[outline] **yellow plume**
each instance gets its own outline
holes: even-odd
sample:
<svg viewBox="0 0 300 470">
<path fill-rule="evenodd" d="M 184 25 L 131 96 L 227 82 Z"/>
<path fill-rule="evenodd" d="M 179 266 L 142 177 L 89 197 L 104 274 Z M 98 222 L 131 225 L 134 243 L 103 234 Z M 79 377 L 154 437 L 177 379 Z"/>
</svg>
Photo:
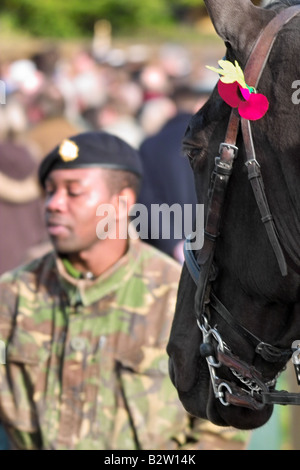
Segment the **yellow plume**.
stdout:
<svg viewBox="0 0 300 470">
<path fill-rule="evenodd" d="M 217 62 L 221 68 L 217 69 L 213 67 L 207 66 L 205 67 L 223 76 L 219 79 L 224 83 L 228 83 L 227 84 L 231 83 L 238 82 L 242 88 L 247 88 L 243 71 L 236 60 L 234 64 L 229 61 L 225 60 L 221 60 Z"/>
</svg>

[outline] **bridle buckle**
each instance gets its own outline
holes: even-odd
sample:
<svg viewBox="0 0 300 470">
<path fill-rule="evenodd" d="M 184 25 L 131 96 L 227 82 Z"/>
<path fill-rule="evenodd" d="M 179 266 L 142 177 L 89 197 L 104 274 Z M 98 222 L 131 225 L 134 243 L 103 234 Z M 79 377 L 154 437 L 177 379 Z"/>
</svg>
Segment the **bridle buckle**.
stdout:
<svg viewBox="0 0 300 470">
<path fill-rule="evenodd" d="M 219 154 L 221 155 L 224 147 L 225 148 L 228 150 L 233 150 L 233 159 L 236 159 L 238 154 L 238 147 L 232 144 L 231 144 L 224 142 L 220 144 L 219 149 Z"/>
</svg>

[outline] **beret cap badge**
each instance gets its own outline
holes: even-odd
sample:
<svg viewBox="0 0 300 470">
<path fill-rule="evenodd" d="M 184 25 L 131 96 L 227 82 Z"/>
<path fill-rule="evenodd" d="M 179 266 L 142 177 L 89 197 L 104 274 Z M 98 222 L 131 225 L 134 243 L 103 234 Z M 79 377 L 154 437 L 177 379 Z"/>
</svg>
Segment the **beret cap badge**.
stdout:
<svg viewBox="0 0 300 470">
<path fill-rule="evenodd" d="M 62 159 L 62 160 L 66 162 L 75 160 L 78 156 L 79 152 L 79 149 L 77 145 L 73 142 L 71 140 L 65 139 L 61 144 L 58 152 Z"/>
</svg>

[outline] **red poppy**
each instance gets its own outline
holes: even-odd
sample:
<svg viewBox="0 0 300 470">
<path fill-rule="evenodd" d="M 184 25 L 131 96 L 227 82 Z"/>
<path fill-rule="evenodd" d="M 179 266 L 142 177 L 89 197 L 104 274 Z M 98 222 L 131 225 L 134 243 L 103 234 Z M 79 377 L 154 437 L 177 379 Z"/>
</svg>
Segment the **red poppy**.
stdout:
<svg viewBox="0 0 300 470">
<path fill-rule="evenodd" d="M 263 95 L 258 93 L 252 92 L 247 88 L 242 88 L 236 80 L 234 83 L 224 83 L 219 79 L 218 86 L 218 90 L 220 95 L 225 102 L 230 106 L 234 108 L 238 108 L 239 113 L 242 118 L 249 120 L 257 120 L 263 117 L 267 111 L 269 107 L 269 103 L 267 98 Z"/>
</svg>

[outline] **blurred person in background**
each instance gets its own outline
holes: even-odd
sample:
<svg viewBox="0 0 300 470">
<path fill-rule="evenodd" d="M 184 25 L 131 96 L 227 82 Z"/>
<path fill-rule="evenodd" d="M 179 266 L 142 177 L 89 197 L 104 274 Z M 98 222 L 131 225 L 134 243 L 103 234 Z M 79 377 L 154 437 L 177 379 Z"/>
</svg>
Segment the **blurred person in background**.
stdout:
<svg viewBox="0 0 300 470">
<path fill-rule="evenodd" d="M 140 73 L 139 78 L 140 83 L 143 88 L 144 92 L 144 102 L 156 98 L 164 97 L 168 96 L 171 90 L 171 82 L 169 76 L 159 63 L 149 63 L 144 65 L 144 66 Z"/>
<path fill-rule="evenodd" d="M 65 98 L 57 86 L 51 81 L 45 83 L 33 96 L 29 98 L 26 110 L 29 122 L 29 128 L 26 134 L 27 145 L 34 149 L 38 162 L 56 145 L 63 139 L 75 134 L 81 130 L 80 127 L 69 120 L 66 115 Z"/>
<path fill-rule="evenodd" d="M 98 108 L 87 109 L 83 116 L 92 130 L 102 130 L 119 137 L 135 148 L 138 148 L 144 137 L 144 131 L 137 119 L 130 109 L 126 102 L 122 101 L 118 97 L 108 99 L 103 105 Z"/>
<path fill-rule="evenodd" d="M 40 71 L 47 80 L 55 80 L 58 65 L 61 58 L 61 54 L 56 44 L 48 44 L 37 51 L 31 56 L 31 60 L 34 65 L 38 71 Z"/>
<path fill-rule="evenodd" d="M 160 97 L 154 97 L 146 101 L 143 106 L 140 112 L 139 117 L 139 121 L 145 134 L 145 138 L 157 134 L 166 123 L 170 119 L 176 114 L 176 107 L 173 101 L 170 97 L 166 96 L 162 96 Z"/>
<path fill-rule="evenodd" d="M 184 205 L 191 205 L 194 219 L 196 212 L 196 197 L 193 173 L 187 160 L 181 152 L 181 143 L 188 124 L 192 116 L 205 102 L 209 94 L 208 90 L 197 90 L 185 85 L 175 87 L 174 93 L 170 97 L 174 107 L 174 111 L 167 121 L 158 131 L 144 140 L 140 147 L 140 152 L 145 174 L 138 202 L 146 206 L 149 214 L 148 237 L 147 242 L 183 263 L 183 239 L 176 239 L 175 234 L 181 231 L 183 237 L 184 219 Z M 181 207 L 182 218 L 170 217 L 170 237 L 164 238 L 162 232 L 162 225 L 155 227 L 153 218 L 151 218 L 151 208 L 154 204 L 158 205 L 167 204 L 170 209 L 175 203 Z M 156 233 L 154 238 L 151 233 Z"/>
<path fill-rule="evenodd" d="M 128 69 L 128 63 L 124 60 L 124 65 L 113 65 L 110 63 L 106 63 L 106 77 L 105 96 L 99 105 L 96 101 L 80 113 L 88 130 L 102 130 L 117 136 L 123 139 L 135 148 L 138 148 L 145 135 L 144 130 L 139 120 L 138 114 L 144 103 L 143 89 L 139 82 L 132 78 L 132 74 Z"/>
<path fill-rule="evenodd" d="M 26 144 L 24 137 L 27 127 L 27 120 L 22 107 L 15 100 L 13 95 L 7 97 L 6 106 L 1 108 L 0 121 L 2 133 L 0 143 L 0 204 L 1 226 L 0 249 L 0 274 L 17 266 L 25 261 L 27 251 L 34 246 L 47 240 L 47 236 L 43 221 L 41 192 L 37 176 L 37 163 Z"/>
</svg>

